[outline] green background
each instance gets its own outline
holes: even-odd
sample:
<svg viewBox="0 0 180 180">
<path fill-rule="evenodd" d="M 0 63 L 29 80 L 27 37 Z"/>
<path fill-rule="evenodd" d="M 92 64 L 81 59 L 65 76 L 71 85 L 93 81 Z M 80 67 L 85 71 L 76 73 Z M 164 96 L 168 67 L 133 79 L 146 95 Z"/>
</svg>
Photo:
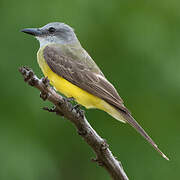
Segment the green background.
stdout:
<svg viewBox="0 0 180 180">
<path fill-rule="evenodd" d="M 97 110 L 86 110 L 86 116 L 93 127 L 102 137 L 106 139 L 114 155 L 121 161 L 130 179 L 135 180 L 179 179 L 180 165 L 180 60 L 180 4 L 178 0 L 136 1 L 113 0 L 109 1 L 97 0 L 73 0 L 39 1 L 35 0 L 27 1 L 23 0 L 13 1 L 0 0 L 0 17 L 1 21 L 0 30 L 0 77 L 1 81 L 0 96 L 0 180 L 64 180 L 68 179 L 83 180 L 110 180 L 108 173 L 90 160 L 94 155 L 92 151 L 77 133 L 76 130 L 70 122 L 53 114 L 45 112 L 40 108 L 51 104 L 41 101 L 38 91 L 26 85 L 18 71 L 19 66 L 26 65 L 31 67 L 41 78 L 42 74 L 37 64 L 36 55 L 39 45 L 33 37 L 20 33 L 20 29 L 28 27 L 39 27 L 54 21 L 65 22 L 74 28 L 80 41 L 118 91 L 135 118 L 151 136 L 163 151 L 170 158 L 169 162 L 165 160 L 132 128 L 115 120 L 104 112 Z"/>
</svg>

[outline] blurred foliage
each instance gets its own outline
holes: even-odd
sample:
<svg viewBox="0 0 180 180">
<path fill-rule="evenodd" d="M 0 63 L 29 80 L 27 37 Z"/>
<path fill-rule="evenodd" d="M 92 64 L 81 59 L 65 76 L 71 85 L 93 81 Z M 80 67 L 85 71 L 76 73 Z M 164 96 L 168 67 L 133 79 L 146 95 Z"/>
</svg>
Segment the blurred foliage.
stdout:
<svg viewBox="0 0 180 180">
<path fill-rule="evenodd" d="M 98 133 L 107 140 L 115 156 L 121 160 L 130 179 L 147 180 L 160 180 L 179 179 L 180 155 L 180 83 L 180 2 L 176 0 L 141 1 L 117 0 L 106 1 L 84 0 L 69 0 L 39 1 L 35 0 L 27 1 L 12 1 L 0 0 L 0 16 L 1 20 L 0 43 L 1 54 L 0 69 L 1 80 L 0 127 L 0 180 L 48 180 L 73 179 L 78 180 L 91 179 L 106 180 L 110 179 L 107 172 L 90 161 L 94 155 L 92 151 L 77 134 L 75 128 L 67 120 L 41 110 L 42 107 L 50 104 L 41 100 L 38 95 L 38 91 L 25 85 L 17 68 L 22 65 L 29 65 L 39 76 L 43 76 L 36 62 L 36 55 L 39 45 L 35 39 L 19 32 L 23 27 L 39 27 L 54 21 L 64 22 L 74 27 L 83 46 L 95 60 L 106 76 L 115 86 L 128 107 L 138 121 L 166 154 L 170 157 L 171 161 L 167 162 L 132 128 L 117 121 L 102 111 L 90 110 L 86 111 L 87 118 Z"/>
</svg>

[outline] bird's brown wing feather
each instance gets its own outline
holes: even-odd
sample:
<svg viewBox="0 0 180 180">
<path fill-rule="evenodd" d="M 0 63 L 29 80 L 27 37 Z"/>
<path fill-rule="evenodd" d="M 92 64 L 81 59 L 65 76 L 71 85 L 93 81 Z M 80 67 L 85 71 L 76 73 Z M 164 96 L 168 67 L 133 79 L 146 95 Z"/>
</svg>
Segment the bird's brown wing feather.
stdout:
<svg viewBox="0 0 180 180">
<path fill-rule="evenodd" d="M 67 80 L 73 84 L 90 93 L 102 99 L 117 109 L 128 123 L 133 127 L 152 145 L 164 158 L 168 159 L 160 150 L 154 142 L 144 130 L 135 120 L 131 115 L 127 108 L 123 105 L 123 101 L 118 94 L 116 90 L 113 86 L 103 75 L 101 71 L 98 73 L 93 72 L 92 67 L 84 63 L 84 61 L 77 59 L 75 59 L 61 51 L 59 48 L 55 48 L 55 46 L 46 46 L 43 52 L 44 57 L 48 65 L 54 73 L 55 73 Z"/>
<path fill-rule="evenodd" d="M 50 46 L 48 46 L 43 50 L 43 54 L 46 61 L 51 70 L 68 81 L 84 90 L 102 99 L 112 105 L 128 113 L 129 113 L 127 109 L 124 107 L 122 99 L 121 99 L 116 90 L 111 83 L 107 81 L 105 77 L 100 74 L 91 71 L 91 67 L 89 67 L 83 62 L 85 61 L 80 61 L 73 58 L 62 53 L 61 50 L 55 48 Z"/>
</svg>

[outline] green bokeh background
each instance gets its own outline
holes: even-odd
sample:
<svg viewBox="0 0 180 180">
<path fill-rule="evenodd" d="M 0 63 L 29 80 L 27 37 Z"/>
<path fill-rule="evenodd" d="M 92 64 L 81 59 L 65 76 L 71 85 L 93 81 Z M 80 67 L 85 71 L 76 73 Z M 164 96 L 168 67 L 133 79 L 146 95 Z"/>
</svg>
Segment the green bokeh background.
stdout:
<svg viewBox="0 0 180 180">
<path fill-rule="evenodd" d="M 98 64 L 106 76 L 115 86 L 128 107 L 138 121 L 151 136 L 163 151 L 170 157 L 171 161 L 166 161 L 132 128 L 115 120 L 104 112 L 97 110 L 86 110 L 86 115 L 90 123 L 101 136 L 106 139 L 115 156 L 121 161 L 130 179 L 135 180 L 179 179 L 180 157 L 180 52 L 180 4 L 179 0 L 135 1 L 113 0 L 109 1 L 97 0 L 71 0 L 39 1 L 35 0 L 27 1 L 22 0 L 16 1 L 0 0 L 0 11 L 1 26 L 0 35 L 0 76 L 1 81 L 0 126 L 0 180 L 67 180 L 71 179 L 80 180 L 107 180 L 111 178 L 103 168 L 99 167 L 90 160 L 94 155 L 92 151 L 77 133 L 72 124 L 67 120 L 41 110 L 41 107 L 51 104 L 41 101 L 38 91 L 26 85 L 18 71 L 18 67 L 22 65 L 29 65 L 41 78 L 42 74 L 36 62 L 36 52 L 39 47 L 38 41 L 31 37 L 19 32 L 20 29 L 27 27 L 40 27 L 49 22 L 57 21 L 64 22 L 74 27 L 78 37 L 84 47 Z"/>
</svg>

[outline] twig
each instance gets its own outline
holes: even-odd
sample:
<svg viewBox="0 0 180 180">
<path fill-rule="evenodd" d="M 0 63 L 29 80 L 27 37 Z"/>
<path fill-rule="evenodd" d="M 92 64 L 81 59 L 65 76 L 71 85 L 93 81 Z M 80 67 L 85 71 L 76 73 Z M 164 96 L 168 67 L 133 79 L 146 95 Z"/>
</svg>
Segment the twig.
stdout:
<svg viewBox="0 0 180 180">
<path fill-rule="evenodd" d="M 44 108 L 44 109 L 49 111 L 50 112 L 56 112 L 57 115 L 63 116 L 72 122 L 75 126 L 77 128 L 78 134 L 82 136 L 85 141 L 89 144 L 95 153 L 97 157 L 92 161 L 96 162 L 107 170 L 111 176 L 113 180 L 128 180 L 128 178 L 122 167 L 121 163 L 114 157 L 109 148 L 108 145 L 105 140 L 101 138 L 91 126 L 84 115 L 84 112 L 76 106 L 77 107 L 73 107 L 73 105 L 65 98 L 64 98 L 55 91 L 49 84 L 49 80 L 46 78 L 39 79 L 34 73 L 32 70 L 26 67 L 22 67 L 18 69 L 23 76 L 25 81 L 26 82 L 30 85 L 40 90 L 40 97 L 44 100 L 48 100 L 54 104 L 56 106 L 52 109 Z"/>
</svg>

